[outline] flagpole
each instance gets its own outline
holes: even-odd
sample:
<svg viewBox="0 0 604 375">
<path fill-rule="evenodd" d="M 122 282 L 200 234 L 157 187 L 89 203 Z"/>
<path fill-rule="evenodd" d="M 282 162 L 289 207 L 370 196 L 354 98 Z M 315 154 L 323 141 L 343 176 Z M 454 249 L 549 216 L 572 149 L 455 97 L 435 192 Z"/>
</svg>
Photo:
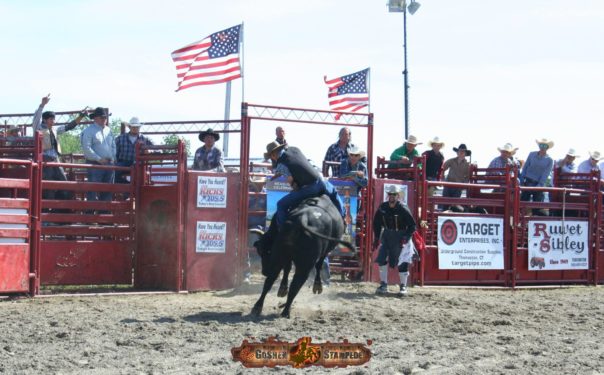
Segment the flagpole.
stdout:
<svg viewBox="0 0 604 375">
<path fill-rule="evenodd" d="M 241 91 L 242 103 L 245 102 L 244 89 L 244 60 L 245 62 L 244 55 L 244 23 L 242 20 L 241 25 L 240 41 L 241 45 L 241 55 L 240 53 L 241 59 L 241 77 L 242 87 Z"/>
<path fill-rule="evenodd" d="M 227 158 L 229 150 L 229 124 L 228 122 L 230 118 L 230 113 L 231 91 L 231 81 L 227 81 L 226 84 L 225 110 L 224 117 L 224 130 L 225 130 L 224 134 L 223 149 L 224 153 L 224 157 Z"/>
</svg>

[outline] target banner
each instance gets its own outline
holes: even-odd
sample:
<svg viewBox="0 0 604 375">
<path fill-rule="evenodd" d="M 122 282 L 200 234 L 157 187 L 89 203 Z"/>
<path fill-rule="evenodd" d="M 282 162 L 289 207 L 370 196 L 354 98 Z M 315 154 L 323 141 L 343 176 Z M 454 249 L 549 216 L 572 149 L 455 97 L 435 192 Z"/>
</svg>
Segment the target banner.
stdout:
<svg viewBox="0 0 604 375">
<path fill-rule="evenodd" d="M 503 218 L 497 218 L 439 216 L 438 221 L 438 249 L 439 269 L 466 269 L 470 270 L 483 269 L 504 269 L 503 240 Z"/>
</svg>

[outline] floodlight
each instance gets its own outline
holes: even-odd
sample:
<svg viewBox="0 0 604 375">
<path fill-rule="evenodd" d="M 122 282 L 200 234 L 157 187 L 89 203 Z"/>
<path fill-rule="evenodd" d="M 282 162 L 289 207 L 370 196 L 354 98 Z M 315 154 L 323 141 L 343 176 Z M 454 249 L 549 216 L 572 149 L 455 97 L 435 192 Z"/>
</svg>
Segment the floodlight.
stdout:
<svg viewBox="0 0 604 375">
<path fill-rule="evenodd" d="M 388 5 L 389 12 L 405 12 L 406 0 L 389 0 L 387 5 Z"/>
<path fill-rule="evenodd" d="M 407 9 L 412 16 L 418 9 L 419 9 L 421 5 L 419 2 L 412 0 Z"/>
</svg>

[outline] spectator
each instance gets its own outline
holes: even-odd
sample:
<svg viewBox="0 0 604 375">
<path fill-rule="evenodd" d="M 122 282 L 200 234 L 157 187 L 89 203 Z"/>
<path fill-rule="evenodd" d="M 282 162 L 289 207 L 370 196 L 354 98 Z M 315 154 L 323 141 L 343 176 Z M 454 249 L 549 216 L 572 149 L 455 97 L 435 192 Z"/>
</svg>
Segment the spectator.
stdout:
<svg viewBox="0 0 604 375">
<path fill-rule="evenodd" d="M 130 121 L 125 123 L 129 128 L 129 133 L 124 133 L 118 136 L 115 140 L 116 148 L 117 166 L 130 167 L 134 164 L 135 158 L 135 152 L 136 144 L 139 143 L 142 145 L 153 145 L 153 142 L 147 137 L 140 133 L 140 129 L 142 125 L 138 117 L 132 117 Z M 115 177 L 115 181 L 118 183 L 128 183 L 126 176 L 127 172 L 117 171 Z"/>
<path fill-rule="evenodd" d="M 328 148 L 324 158 L 324 162 L 340 162 L 348 157 L 349 150 L 355 145 L 351 143 L 351 133 L 350 129 L 346 127 L 342 127 L 339 132 L 339 140 Z M 323 175 L 328 176 L 329 170 L 331 167 L 331 176 L 339 176 L 339 166 L 331 165 L 323 165 Z"/>
<path fill-rule="evenodd" d="M 490 163 L 488 167 L 490 169 L 501 169 L 496 171 L 488 171 L 487 174 L 490 175 L 504 175 L 505 171 L 501 170 L 509 166 L 512 167 L 520 167 L 520 162 L 513 157 L 518 149 L 519 148 L 514 148 L 511 143 L 506 143 L 503 147 L 497 148 L 500 153 L 500 156 L 495 157 Z"/>
<path fill-rule="evenodd" d="M 360 150 L 357 146 L 353 146 L 348 152 L 348 158 L 343 160 L 342 161 L 339 168 L 339 177 L 343 179 L 351 180 L 355 182 L 359 190 L 367 185 L 368 181 L 367 174 L 367 167 L 361 160 L 365 155 L 364 151 Z"/>
<path fill-rule="evenodd" d="M 589 151 L 590 158 L 580 163 L 577 170 L 578 173 L 589 173 L 595 171 L 601 172 L 600 166 L 598 166 L 598 162 L 604 159 L 601 155 L 599 151 Z"/>
<path fill-rule="evenodd" d="M 6 145 L 9 146 L 19 146 L 23 143 L 16 140 L 20 137 L 20 129 L 17 125 L 12 125 L 7 128 L 6 141 Z"/>
<path fill-rule="evenodd" d="M 406 168 L 411 167 L 412 162 L 415 157 L 420 156 L 415 146 L 422 144 L 418 142 L 416 137 L 410 134 L 408 138 L 402 146 L 394 150 L 390 156 L 390 160 L 395 161 L 401 160 L 401 163 L 391 163 L 388 168 Z"/>
<path fill-rule="evenodd" d="M 193 169 L 196 170 L 206 171 L 225 172 L 222 154 L 222 151 L 215 146 L 215 142 L 220 139 L 220 134 L 210 128 L 199 133 L 199 139 L 205 144 L 196 150 L 194 160 Z"/>
<path fill-rule="evenodd" d="M 439 137 L 435 137 L 428 142 L 428 147 L 431 147 L 431 150 L 425 151 L 422 155 L 426 157 L 426 179 L 430 181 L 436 181 L 440 180 L 440 175 L 444 160 L 444 156 L 440 151 L 444 146 L 444 142 L 440 141 Z M 428 190 L 429 196 L 433 196 L 436 188 L 434 186 L 430 186 Z"/>
<path fill-rule="evenodd" d="M 557 161 L 556 163 L 556 167 L 560 173 L 577 173 L 576 167 L 574 162 L 577 156 L 575 149 L 570 148 L 564 158 Z"/>
<path fill-rule="evenodd" d="M 40 131 L 42 138 L 42 151 L 43 161 L 48 162 L 60 162 L 61 150 L 60 143 L 57 137 L 62 134 L 75 128 L 86 115 L 84 110 L 72 121 L 66 125 L 55 126 L 55 113 L 51 111 L 47 111 L 43 112 L 45 106 L 51 99 L 47 96 L 42 98 L 41 102 L 34 115 L 32 127 L 34 131 Z M 58 166 L 44 166 L 42 173 L 43 180 L 63 181 L 67 181 L 67 177 L 63 168 Z M 42 194 L 43 199 L 71 199 L 72 195 L 65 191 L 44 190 Z"/>
<path fill-rule="evenodd" d="M 116 158 L 116 146 L 114 137 L 107 122 L 109 114 L 106 108 L 98 107 L 89 116 L 93 122 L 81 133 L 81 143 L 85 159 L 88 164 L 106 165 L 107 166 L 114 165 Z M 114 183 L 114 171 L 109 169 L 102 169 L 88 168 L 88 182 Z M 103 192 L 99 193 L 91 191 L 87 193 L 87 201 L 94 201 L 99 200 L 106 201 L 110 201 L 112 197 L 112 192 Z"/>
<path fill-rule="evenodd" d="M 470 163 L 467 161 L 466 156 L 471 156 L 471 150 L 467 149 L 466 145 L 462 143 L 458 148 L 454 147 L 453 151 L 457 153 L 457 156 L 446 161 L 443 166 L 443 173 L 448 170 L 449 171 L 445 180 L 446 182 L 468 183 L 470 175 Z M 443 197 L 453 197 L 457 198 L 461 197 L 463 189 L 458 188 L 444 187 L 443 192 Z"/>
<path fill-rule="evenodd" d="M 545 139 L 536 140 L 539 147 L 539 151 L 530 152 L 520 174 L 520 182 L 521 186 L 536 187 L 544 187 L 550 174 L 553 168 L 553 160 L 546 152 L 553 147 L 554 143 L 555 142 Z M 525 191 L 527 190 L 521 192 L 521 201 L 530 201 L 531 199 L 536 202 L 544 202 L 544 193 L 540 191 Z M 539 216 L 545 214 L 540 210 L 536 212 Z"/>
<path fill-rule="evenodd" d="M 278 126 L 275 130 L 276 134 L 276 138 L 275 141 L 281 145 L 286 144 L 287 144 L 287 142 L 285 138 L 285 130 L 280 126 Z"/>
</svg>

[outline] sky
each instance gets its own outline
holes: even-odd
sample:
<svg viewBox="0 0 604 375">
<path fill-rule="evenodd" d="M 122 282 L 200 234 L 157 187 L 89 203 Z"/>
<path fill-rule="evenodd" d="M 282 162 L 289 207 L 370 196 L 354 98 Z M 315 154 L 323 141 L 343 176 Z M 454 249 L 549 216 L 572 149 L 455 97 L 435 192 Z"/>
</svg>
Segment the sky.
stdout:
<svg viewBox="0 0 604 375">
<path fill-rule="evenodd" d="M 143 121 L 220 120 L 224 114 L 225 85 L 204 86 L 176 92 L 177 79 L 170 52 L 215 32 L 244 22 L 244 79 L 233 82 L 231 119 L 238 118 L 242 96 L 248 103 L 328 110 L 327 90 L 322 77 L 332 78 L 371 67 L 371 110 L 374 114 L 374 156 L 387 156 L 404 142 L 403 107 L 403 22 L 401 13 L 389 13 L 384 0 L 309 0 L 294 2 L 271 0 L 178 1 L 77 0 L 33 1 L 0 0 L 0 51 L 0 114 L 34 112 L 43 96 L 52 93 L 47 109 L 61 111 L 100 106 L 110 107 L 113 117 L 127 120 L 135 115 Z M 550 153 L 556 160 L 574 147 L 583 160 L 591 149 L 604 152 L 604 104 L 604 0 L 532 0 L 517 2 L 494 0 L 420 0 L 421 8 L 412 16 L 408 14 L 409 132 L 420 139 L 422 152 L 428 140 L 437 135 L 446 142 L 445 157 L 454 157 L 452 148 L 464 142 L 473 152 L 473 160 L 484 168 L 498 153 L 497 148 L 508 142 L 519 148 L 517 156 L 522 159 L 537 148 L 535 138 L 548 138 L 556 142 Z M 251 156 L 261 156 L 267 143 L 274 139 L 274 127 L 283 124 L 288 142 L 301 148 L 311 158 L 320 163 L 328 146 L 336 141 L 339 127 L 257 121 L 252 126 Z M 361 129 L 352 129 L 353 142 L 367 150 L 366 133 Z M 238 156 L 238 137 L 231 137 L 229 156 Z M 196 137 L 191 137 L 193 150 L 201 145 Z"/>
</svg>

